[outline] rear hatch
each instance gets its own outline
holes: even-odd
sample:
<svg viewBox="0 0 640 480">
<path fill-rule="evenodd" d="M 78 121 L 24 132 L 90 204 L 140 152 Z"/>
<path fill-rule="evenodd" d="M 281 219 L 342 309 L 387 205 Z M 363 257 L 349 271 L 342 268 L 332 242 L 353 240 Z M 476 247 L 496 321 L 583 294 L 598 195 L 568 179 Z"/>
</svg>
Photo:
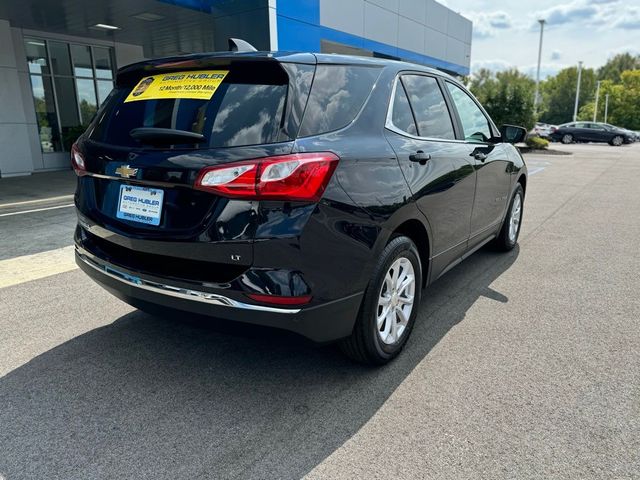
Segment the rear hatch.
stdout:
<svg viewBox="0 0 640 480">
<path fill-rule="evenodd" d="M 76 200 L 81 214 L 96 224 L 118 234 L 110 239 L 126 247 L 135 245 L 136 250 L 159 249 L 142 240 L 161 240 L 168 245 L 183 242 L 217 243 L 221 248 L 211 249 L 215 261 L 251 263 L 250 248 L 237 249 L 238 243 L 250 244 L 254 237 L 257 202 L 229 198 L 193 188 L 198 173 L 204 168 L 238 161 L 291 153 L 313 77 L 315 58 L 311 55 L 298 55 L 283 59 L 265 55 L 221 55 L 170 59 L 139 64 L 120 70 L 116 86 L 75 148 L 84 162 L 84 172 L 76 169 L 81 176 Z M 197 249 L 174 249 L 175 256 L 195 259 Z M 121 240 L 134 238 L 138 243 Z"/>
</svg>

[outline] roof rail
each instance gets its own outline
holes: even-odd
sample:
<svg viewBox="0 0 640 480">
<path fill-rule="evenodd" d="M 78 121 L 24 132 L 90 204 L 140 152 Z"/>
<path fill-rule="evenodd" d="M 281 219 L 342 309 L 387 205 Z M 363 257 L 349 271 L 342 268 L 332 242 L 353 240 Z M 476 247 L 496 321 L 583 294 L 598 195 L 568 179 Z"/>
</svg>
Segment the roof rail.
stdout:
<svg viewBox="0 0 640 480">
<path fill-rule="evenodd" d="M 258 50 L 247 42 L 241 39 L 233 38 L 229 38 L 228 41 L 229 47 L 229 51 L 236 52 L 254 52 Z"/>
</svg>

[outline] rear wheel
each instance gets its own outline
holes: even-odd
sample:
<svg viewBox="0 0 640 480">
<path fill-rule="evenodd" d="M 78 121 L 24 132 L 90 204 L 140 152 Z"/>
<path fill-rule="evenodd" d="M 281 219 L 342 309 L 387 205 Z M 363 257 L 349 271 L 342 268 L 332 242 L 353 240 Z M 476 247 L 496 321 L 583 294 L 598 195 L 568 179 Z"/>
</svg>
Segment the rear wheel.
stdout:
<svg viewBox="0 0 640 480">
<path fill-rule="evenodd" d="M 624 139 L 622 136 L 616 135 L 611 139 L 610 144 L 613 146 L 620 146 L 624 143 Z"/>
<path fill-rule="evenodd" d="M 405 236 L 399 236 L 392 239 L 385 248 L 374 270 L 373 276 L 368 286 L 351 336 L 341 341 L 341 349 L 347 356 L 361 363 L 381 365 L 390 361 L 400 352 L 406 342 L 414 324 L 420 302 L 422 279 L 422 271 L 418 252 L 412 240 Z"/>
<path fill-rule="evenodd" d="M 523 209 L 524 191 L 519 183 L 512 196 L 508 211 L 500 231 L 493 244 L 501 251 L 508 251 L 514 248 L 518 240 L 521 224 Z"/>
<path fill-rule="evenodd" d="M 561 140 L 563 144 L 569 144 L 573 143 L 574 139 L 573 135 L 569 134 L 566 134 L 562 136 Z"/>
</svg>

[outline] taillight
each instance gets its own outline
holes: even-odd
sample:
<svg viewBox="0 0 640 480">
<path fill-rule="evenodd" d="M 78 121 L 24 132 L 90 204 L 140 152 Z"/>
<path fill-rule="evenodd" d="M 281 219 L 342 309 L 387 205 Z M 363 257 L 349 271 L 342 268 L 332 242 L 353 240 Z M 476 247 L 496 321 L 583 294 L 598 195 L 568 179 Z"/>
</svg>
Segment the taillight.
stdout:
<svg viewBox="0 0 640 480">
<path fill-rule="evenodd" d="M 71 147 L 71 160 L 72 166 L 75 172 L 79 176 L 86 175 L 86 167 L 84 157 L 75 143 Z"/>
<path fill-rule="evenodd" d="M 312 297 L 311 295 L 295 296 L 282 296 L 263 294 L 247 294 L 247 296 L 253 300 L 263 303 L 278 305 L 290 305 L 290 306 L 307 304 L 311 301 Z"/>
<path fill-rule="evenodd" d="M 302 153 L 270 157 L 243 162 L 203 168 L 199 173 L 194 186 L 197 189 L 213 192 L 225 196 L 235 198 L 310 201 L 319 201 L 340 159 L 334 154 L 329 152 L 318 152 L 316 153 Z"/>
</svg>

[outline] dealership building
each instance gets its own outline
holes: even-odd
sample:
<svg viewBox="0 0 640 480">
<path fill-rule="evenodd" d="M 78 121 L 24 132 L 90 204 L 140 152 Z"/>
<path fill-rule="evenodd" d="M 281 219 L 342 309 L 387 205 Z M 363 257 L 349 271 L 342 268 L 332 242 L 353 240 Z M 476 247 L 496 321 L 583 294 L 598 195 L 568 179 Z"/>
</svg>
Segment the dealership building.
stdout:
<svg viewBox="0 0 640 480">
<path fill-rule="evenodd" d="M 69 146 L 88 123 L 113 86 L 115 71 L 123 65 L 149 58 L 186 53 L 227 50 L 229 37 L 243 38 L 260 50 L 303 51 L 352 54 L 405 60 L 431 66 L 459 76 L 469 73 L 472 25 L 470 21 L 433 0 L 32 0 L 1 0 L 0 8 L 0 178 L 69 167 Z"/>
</svg>

